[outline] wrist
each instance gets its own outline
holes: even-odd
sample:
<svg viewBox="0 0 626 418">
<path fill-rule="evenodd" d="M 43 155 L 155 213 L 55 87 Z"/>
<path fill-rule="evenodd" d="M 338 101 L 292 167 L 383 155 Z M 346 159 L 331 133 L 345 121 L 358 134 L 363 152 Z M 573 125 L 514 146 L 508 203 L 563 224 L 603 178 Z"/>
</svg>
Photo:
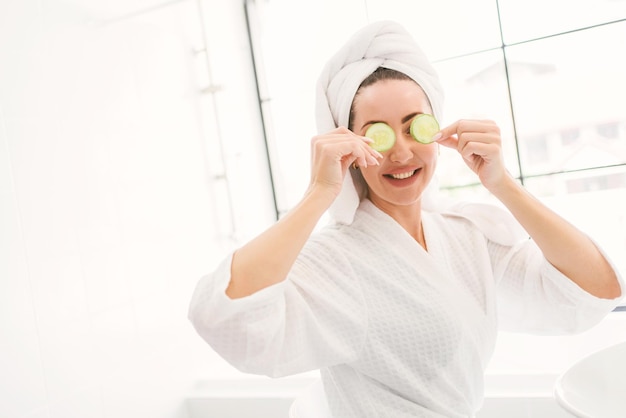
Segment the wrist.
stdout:
<svg viewBox="0 0 626 418">
<path fill-rule="evenodd" d="M 338 195 L 341 189 L 336 187 L 321 184 L 317 183 L 309 185 L 309 186 L 304 195 L 303 200 L 311 200 L 327 204 L 329 207 Z"/>
<path fill-rule="evenodd" d="M 500 181 L 488 187 L 487 188 L 491 194 L 498 198 L 502 200 L 512 193 L 518 192 L 522 189 L 522 185 L 512 176 L 507 172 Z"/>
</svg>

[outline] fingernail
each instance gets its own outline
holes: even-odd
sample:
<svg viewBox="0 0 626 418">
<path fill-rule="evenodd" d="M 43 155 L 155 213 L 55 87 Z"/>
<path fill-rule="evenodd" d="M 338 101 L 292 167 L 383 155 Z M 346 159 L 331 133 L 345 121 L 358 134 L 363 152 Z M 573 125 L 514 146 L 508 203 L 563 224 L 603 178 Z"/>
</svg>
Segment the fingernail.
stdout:
<svg viewBox="0 0 626 418">
<path fill-rule="evenodd" d="M 437 141 L 442 138 L 442 134 L 443 133 L 439 132 L 433 136 L 432 141 Z"/>
</svg>

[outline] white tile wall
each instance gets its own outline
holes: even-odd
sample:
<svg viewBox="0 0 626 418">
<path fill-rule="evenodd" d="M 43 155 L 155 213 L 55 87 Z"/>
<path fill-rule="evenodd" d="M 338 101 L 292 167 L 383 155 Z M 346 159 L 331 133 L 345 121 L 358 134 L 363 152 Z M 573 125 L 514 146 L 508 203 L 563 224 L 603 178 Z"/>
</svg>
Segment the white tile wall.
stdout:
<svg viewBox="0 0 626 418">
<path fill-rule="evenodd" d="M 211 195 L 224 185 L 211 177 L 224 171 L 214 145 L 220 141 L 232 144 L 223 154 L 231 163 L 243 163 L 249 173 L 264 170 L 257 150 L 262 144 L 241 3 L 224 4 L 217 0 L 143 0 L 104 2 L 86 0 L 0 1 L 0 371 L 0 416 L 15 418 L 187 418 L 184 398 L 195 379 L 225 366 L 193 331 L 185 315 L 195 282 L 221 258 L 228 247 L 222 240 L 231 233 L 228 203 Z M 246 222 L 240 228 L 270 222 L 273 214 L 266 177 L 245 178 L 240 174 L 231 181 L 248 182 L 254 191 L 255 213 L 235 215 Z M 222 88 L 217 99 L 198 93 L 208 83 L 207 62 L 218 75 Z M 210 29 L 209 61 L 202 53 L 201 17 Z"/>
</svg>

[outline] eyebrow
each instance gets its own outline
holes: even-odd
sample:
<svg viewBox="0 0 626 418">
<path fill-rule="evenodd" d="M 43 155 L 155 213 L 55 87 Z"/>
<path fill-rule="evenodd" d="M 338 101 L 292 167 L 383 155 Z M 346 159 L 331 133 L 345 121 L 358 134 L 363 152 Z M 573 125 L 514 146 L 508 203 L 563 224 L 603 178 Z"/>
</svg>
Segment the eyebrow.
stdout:
<svg viewBox="0 0 626 418">
<path fill-rule="evenodd" d="M 413 118 L 417 115 L 422 113 L 424 112 L 415 112 L 406 116 L 401 119 L 401 123 L 403 124 L 407 122 Z M 366 126 L 376 123 L 383 122 L 381 121 L 376 120 L 372 120 L 367 122 L 360 128 L 362 129 Z"/>
<path fill-rule="evenodd" d="M 406 116 L 401 120 L 402 124 L 403 124 L 407 122 L 413 118 L 421 112 L 415 112 Z"/>
</svg>

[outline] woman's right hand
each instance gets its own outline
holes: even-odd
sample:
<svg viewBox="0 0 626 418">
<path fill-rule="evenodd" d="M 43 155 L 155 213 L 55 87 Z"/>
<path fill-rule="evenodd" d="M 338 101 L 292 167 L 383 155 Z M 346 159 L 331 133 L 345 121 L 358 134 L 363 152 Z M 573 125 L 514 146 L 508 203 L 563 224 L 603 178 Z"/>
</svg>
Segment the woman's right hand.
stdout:
<svg viewBox="0 0 626 418">
<path fill-rule="evenodd" d="M 356 134 L 345 128 L 337 128 L 325 134 L 312 137 L 312 171 L 309 189 L 301 201 L 272 226 L 243 246 L 234 253 L 231 266 L 231 279 L 225 293 L 231 298 L 238 298 L 246 296 L 279 282 L 286 278 L 300 252 L 320 219 L 341 189 L 345 175 L 350 165 L 355 162 L 361 166 L 377 165 L 382 155 L 369 146 L 370 139 Z"/>
<path fill-rule="evenodd" d="M 330 191 L 335 197 L 339 194 L 347 171 L 352 163 L 356 163 L 360 167 L 379 164 L 377 159 L 383 157 L 380 153 L 369 146 L 372 140 L 366 137 L 358 135 L 343 126 L 329 132 L 313 137 L 311 141 L 311 177 L 309 189 L 318 188 Z"/>
</svg>

